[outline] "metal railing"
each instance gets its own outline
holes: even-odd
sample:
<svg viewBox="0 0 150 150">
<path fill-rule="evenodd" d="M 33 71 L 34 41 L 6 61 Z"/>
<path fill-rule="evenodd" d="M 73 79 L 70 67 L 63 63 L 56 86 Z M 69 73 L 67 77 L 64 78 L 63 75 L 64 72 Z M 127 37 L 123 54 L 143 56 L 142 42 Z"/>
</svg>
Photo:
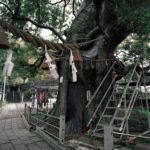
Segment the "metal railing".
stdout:
<svg viewBox="0 0 150 150">
<path fill-rule="evenodd" d="M 32 125 L 36 127 L 40 127 L 40 129 L 44 131 L 46 133 L 52 137 L 56 139 L 61 143 L 63 144 L 65 139 L 65 116 L 63 115 L 58 116 L 60 117 L 53 116 L 42 112 L 38 112 L 38 110 L 36 113 L 32 113 L 34 112 L 32 111 L 36 109 L 29 106 L 26 105 L 28 104 L 25 104 L 24 115 L 27 121 Z M 42 115 L 43 117 L 44 118 L 39 118 L 38 115 Z M 47 128 L 43 128 L 43 126 L 45 127 Z M 45 118 L 47 119 L 44 119 Z M 51 121 L 52 120 L 54 121 Z"/>
<path fill-rule="evenodd" d="M 111 67 L 109 69 L 101 82 L 95 91 L 91 98 L 86 106 L 87 109 L 97 94 L 99 90 L 102 86 L 106 80 L 109 74 L 110 74 L 114 67 L 114 62 Z"/>
<path fill-rule="evenodd" d="M 110 90 L 116 79 L 116 77 L 114 77 L 111 82 L 109 86 L 103 96 L 100 102 L 97 107 L 93 113 L 93 114 L 88 123 L 87 126 L 90 126 L 91 123 L 95 117 L 98 111 L 102 105 L 102 104 L 104 101 L 107 95 Z M 109 98 L 110 98 L 110 97 L 109 96 Z"/>
</svg>

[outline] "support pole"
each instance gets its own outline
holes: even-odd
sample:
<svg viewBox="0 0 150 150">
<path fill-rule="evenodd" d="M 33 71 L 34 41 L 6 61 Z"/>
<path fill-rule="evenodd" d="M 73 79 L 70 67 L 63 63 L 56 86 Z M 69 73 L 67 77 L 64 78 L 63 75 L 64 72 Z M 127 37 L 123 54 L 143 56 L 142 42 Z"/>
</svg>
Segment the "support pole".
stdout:
<svg viewBox="0 0 150 150">
<path fill-rule="evenodd" d="M 113 145 L 113 131 L 112 126 L 104 126 L 104 150 L 113 150 L 114 146 Z"/>
<path fill-rule="evenodd" d="M 3 92 L 2 89 L 2 85 L 0 85 L 0 101 L 2 101 L 2 96 Z"/>
<path fill-rule="evenodd" d="M 150 129 L 150 115 L 149 110 L 150 112 L 149 107 L 148 98 L 147 91 L 148 93 L 147 88 L 145 76 L 144 70 L 143 72 L 144 80 L 144 87 L 145 91 L 146 103 L 146 107 L 148 120 L 148 125 Z M 143 62 L 142 64 L 142 69 L 143 67 Z"/>
<path fill-rule="evenodd" d="M 3 90 L 3 96 L 2 101 L 5 102 L 5 94 L 6 82 L 7 77 L 5 76 L 4 75 L 4 79 Z"/>
<path fill-rule="evenodd" d="M 60 124 L 59 135 L 60 143 L 63 143 L 65 138 L 65 123 L 66 109 L 67 109 L 66 105 L 67 101 L 68 85 L 68 75 L 69 63 L 67 59 L 66 59 L 62 61 L 64 62 L 63 63 L 61 67 L 62 67 L 61 69 L 61 73 L 59 87 L 59 94 L 58 99 L 60 102 Z"/>
<path fill-rule="evenodd" d="M 60 122 L 59 135 L 59 141 L 62 145 L 64 143 L 65 135 L 65 117 L 66 116 L 62 115 L 60 117 Z"/>
<path fill-rule="evenodd" d="M 21 97 L 21 101 L 23 104 L 24 100 L 24 94 L 22 92 Z"/>
<path fill-rule="evenodd" d="M 26 119 L 26 116 L 27 104 L 25 102 L 24 111 L 24 115 Z"/>
<path fill-rule="evenodd" d="M 60 106 L 60 114 L 65 116 L 66 114 L 66 105 L 67 99 L 68 85 L 68 75 L 69 63 L 67 59 L 66 59 L 62 61 L 64 62 L 63 63 L 61 67 L 61 73 L 59 87 L 59 92 L 60 90 L 59 94 Z"/>
<path fill-rule="evenodd" d="M 149 110 L 150 112 L 149 107 L 148 98 L 147 93 L 147 89 L 145 84 L 144 88 L 145 86 L 145 90 L 146 102 L 146 107 L 148 120 L 148 125 L 150 129 L 150 114 Z"/>
<path fill-rule="evenodd" d="M 29 122 L 31 119 L 31 107 L 28 106 L 27 108 L 28 108 L 27 112 L 28 110 L 27 117 L 27 121 Z"/>
</svg>

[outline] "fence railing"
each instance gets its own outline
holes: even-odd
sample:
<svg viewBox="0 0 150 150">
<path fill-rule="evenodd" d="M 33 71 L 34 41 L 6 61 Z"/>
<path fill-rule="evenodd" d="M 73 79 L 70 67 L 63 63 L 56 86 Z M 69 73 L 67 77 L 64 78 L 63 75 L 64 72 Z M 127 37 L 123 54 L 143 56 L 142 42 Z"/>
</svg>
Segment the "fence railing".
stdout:
<svg viewBox="0 0 150 150">
<path fill-rule="evenodd" d="M 58 117 L 47 114 L 43 112 L 36 111 L 36 112 L 33 110 L 38 110 L 29 106 L 26 105 L 28 104 L 25 104 L 24 115 L 26 119 L 28 122 L 29 123 L 34 126 L 39 127 L 46 133 L 52 137 L 56 139 L 61 143 L 64 143 L 65 135 L 65 116 L 63 115 L 61 115 Z M 41 116 L 42 116 L 42 118 L 38 117 Z"/>
</svg>

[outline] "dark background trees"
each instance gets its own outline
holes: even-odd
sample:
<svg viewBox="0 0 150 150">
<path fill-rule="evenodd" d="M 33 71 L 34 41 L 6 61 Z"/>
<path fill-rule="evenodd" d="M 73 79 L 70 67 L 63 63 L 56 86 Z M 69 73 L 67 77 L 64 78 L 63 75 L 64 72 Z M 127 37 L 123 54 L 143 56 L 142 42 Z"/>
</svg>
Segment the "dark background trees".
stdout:
<svg viewBox="0 0 150 150">
<path fill-rule="evenodd" d="M 7 3 L 3 0 L 0 4 L 1 9 L 0 13 L 1 19 L 6 21 L 22 29 L 39 36 L 42 28 L 52 31 L 51 36 L 53 36 L 56 41 L 75 43 L 86 41 L 100 37 L 96 41 L 80 50 L 83 57 L 83 62 L 77 62 L 76 64 L 78 72 L 78 81 L 75 83 L 72 82 L 70 77 L 70 67 L 68 74 L 66 69 L 69 64 L 64 63 L 66 67 L 62 66 L 61 68 L 65 68 L 61 71 L 66 77 L 66 83 L 63 87 L 67 95 L 66 121 L 67 125 L 66 130 L 69 133 L 79 133 L 83 132 L 89 118 L 88 111 L 85 107 L 86 102 L 86 91 L 90 90 L 92 94 L 102 80 L 107 70 L 108 64 L 109 66 L 111 61 L 105 62 L 114 58 L 114 54 L 118 45 L 124 41 L 129 36 L 136 35 L 137 43 L 143 42 L 137 46 L 137 50 L 140 47 L 138 54 L 143 53 L 147 54 L 148 50 L 142 50 L 142 44 L 148 47 L 150 26 L 150 0 L 126 0 L 122 1 L 118 0 L 91 0 L 77 1 L 63 0 L 55 2 L 38 0 L 32 1 L 27 0 L 23 2 L 21 0 L 7 1 Z M 99 103 L 111 80 L 111 75 L 102 90 L 100 89 L 95 101 Z M 128 44 L 124 44 L 124 48 L 128 46 L 131 53 L 130 40 Z M 71 12 L 74 15 L 73 20 L 68 17 Z M 61 101 L 63 95 L 59 94 L 58 100 Z M 70 20 L 71 24 L 67 24 L 67 19 Z M 138 53 L 135 50 L 134 54 Z M 60 87 L 60 94 L 62 91 Z M 97 106 L 93 106 L 94 109 Z"/>
</svg>

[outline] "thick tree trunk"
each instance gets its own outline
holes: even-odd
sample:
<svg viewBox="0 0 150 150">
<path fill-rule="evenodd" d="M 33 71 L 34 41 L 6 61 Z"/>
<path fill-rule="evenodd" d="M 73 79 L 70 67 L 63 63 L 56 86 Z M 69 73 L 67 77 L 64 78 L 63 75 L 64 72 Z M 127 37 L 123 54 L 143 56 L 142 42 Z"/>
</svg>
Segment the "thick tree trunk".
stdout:
<svg viewBox="0 0 150 150">
<path fill-rule="evenodd" d="M 78 78 L 78 82 L 76 83 L 69 82 L 68 91 L 67 104 L 67 108 L 66 125 L 66 133 L 70 134 L 77 133 L 82 133 L 84 128 L 86 127 L 86 125 L 88 117 L 88 113 L 85 108 L 86 100 L 86 88 L 82 81 Z"/>
<path fill-rule="evenodd" d="M 101 100 L 110 83 L 112 79 L 112 75 L 110 74 L 105 83 L 98 93 L 94 100 L 95 102 L 90 110 L 85 108 L 87 101 L 86 92 L 90 90 L 92 94 L 93 94 L 105 75 L 112 62 L 113 56 L 114 51 L 117 45 L 126 37 L 128 33 L 127 34 L 126 28 L 118 26 L 118 28 L 114 28 L 116 20 L 113 20 L 108 22 L 101 22 L 107 19 L 112 19 L 111 14 L 112 8 L 110 9 L 107 8 L 105 14 L 101 14 L 108 18 L 98 19 L 103 26 L 97 25 L 97 16 L 97 11 L 102 12 L 102 6 L 96 7 L 94 2 L 89 0 L 85 0 L 84 5 L 73 22 L 71 27 L 67 35 L 67 41 L 74 42 L 74 39 L 76 39 L 76 42 L 81 41 L 88 38 L 94 38 L 99 37 L 99 40 L 84 49 L 80 50 L 83 57 L 83 62 L 76 62 L 76 66 L 78 71 L 78 80 L 75 84 L 69 78 L 67 94 L 66 125 L 66 133 L 71 134 L 83 133 L 86 129 L 86 126 L 89 120 L 90 115 L 90 111 L 93 111 Z M 105 99 L 105 102 L 107 102 L 107 98 L 110 93 L 112 89 L 111 89 Z M 61 99 L 61 95 L 59 94 L 58 101 Z M 109 1 L 107 1 L 109 6 Z M 61 93 L 63 92 L 61 91 L 58 92 Z M 106 104 L 104 102 L 103 106 Z M 94 121 L 92 126 L 94 126 Z M 71 72 L 71 70 L 68 71 Z"/>
</svg>

